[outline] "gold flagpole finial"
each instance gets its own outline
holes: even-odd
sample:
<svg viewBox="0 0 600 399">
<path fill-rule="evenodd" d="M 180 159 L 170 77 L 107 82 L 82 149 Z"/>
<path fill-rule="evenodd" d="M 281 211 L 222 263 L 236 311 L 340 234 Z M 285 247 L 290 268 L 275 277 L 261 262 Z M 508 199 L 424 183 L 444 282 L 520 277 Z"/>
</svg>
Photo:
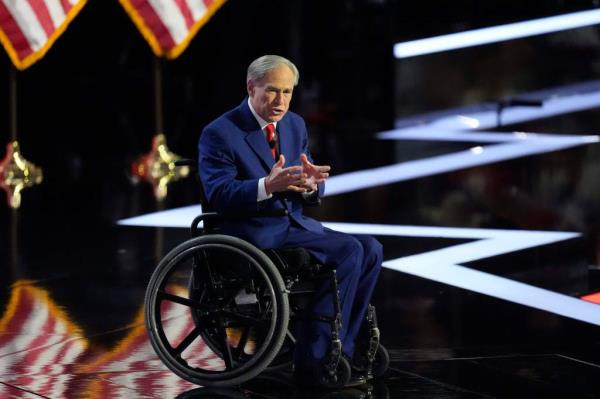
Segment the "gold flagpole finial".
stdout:
<svg viewBox="0 0 600 399">
<path fill-rule="evenodd" d="M 163 200 L 167 195 L 167 185 L 172 182 L 188 176 L 190 172 L 189 166 L 176 167 L 175 162 L 182 158 L 169 150 L 166 143 L 166 138 L 164 134 L 158 134 L 153 137 L 151 150 L 146 154 L 139 157 L 132 165 L 132 171 L 133 175 L 143 180 L 152 184 L 155 197 L 159 200 Z"/>
<path fill-rule="evenodd" d="M 0 187 L 6 191 L 8 204 L 15 209 L 19 208 L 21 203 L 21 191 L 26 188 L 39 184 L 43 181 L 43 173 L 41 168 L 26 160 L 21 154 L 18 142 L 15 140 L 8 144 L 5 157 L 0 162 Z"/>
</svg>

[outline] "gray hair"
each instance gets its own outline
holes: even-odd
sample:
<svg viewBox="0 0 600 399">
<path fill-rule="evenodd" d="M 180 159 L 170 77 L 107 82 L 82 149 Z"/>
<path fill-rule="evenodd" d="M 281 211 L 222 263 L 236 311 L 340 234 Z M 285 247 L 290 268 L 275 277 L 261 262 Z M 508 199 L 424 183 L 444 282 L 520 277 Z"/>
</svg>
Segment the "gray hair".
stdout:
<svg viewBox="0 0 600 399">
<path fill-rule="evenodd" d="M 257 81 L 263 78 L 268 71 L 275 69 L 283 65 L 285 65 L 291 69 L 294 75 L 294 86 L 298 85 L 299 77 L 299 72 L 295 65 L 289 60 L 283 57 L 276 55 L 264 55 L 253 61 L 249 66 L 247 72 L 247 82 L 251 81 Z"/>
</svg>

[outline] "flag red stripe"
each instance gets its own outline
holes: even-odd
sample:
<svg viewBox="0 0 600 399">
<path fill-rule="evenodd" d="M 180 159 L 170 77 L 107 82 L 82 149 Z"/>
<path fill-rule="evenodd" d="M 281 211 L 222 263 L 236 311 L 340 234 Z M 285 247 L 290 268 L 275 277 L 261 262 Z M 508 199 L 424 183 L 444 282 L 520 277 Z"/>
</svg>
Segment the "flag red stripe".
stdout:
<svg viewBox="0 0 600 399">
<path fill-rule="evenodd" d="M 160 17 L 146 0 L 134 0 L 130 2 L 138 12 L 144 21 L 146 26 L 150 29 L 158 41 L 159 44 L 162 49 L 172 49 L 176 44 L 170 33 L 162 21 Z"/>
<path fill-rule="evenodd" d="M 53 346 L 51 339 L 55 337 L 57 321 L 54 315 L 38 303 L 36 303 L 36 307 L 28 316 L 32 319 L 36 319 L 46 312 L 48 313 L 47 317 L 43 325 L 38 328 L 36 332 L 38 334 L 36 338 L 30 342 L 29 347 L 23 359 L 24 364 L 33 365 L 40 357 L 44 358 L 49 348 Z M 52 358 L 51 362 L 55 362 L 56 359 Z"/>
<path fill-rule="evenodd" d="M 33 52 L 31 47 L 25 36 L 12 16 L 7 8 L 1 0 L 0 3 L 0 28 L 4 31 L 16 53 L 20 61 L 24 59 Z"/>
<path fill-rule="evenodd" d="M 46 5 L 43 0 L 28 0 L 28 1 L 38 20 L 38 21 L 44 30 L 48 38 L 50 38 L 56 27 L 54 25 L 48 9 Z"/>
<path fill-rule="evenodd" d="M 185 0 L 175 0 L 175 3 L 180 10 L 182 15 L 184 18 L 188 31 L 193 26 L 194 22 L 192 14 Z"/>
<path fill-rule="evenodd" d="M 67 0 L 61 0 L 61 4 L 63 9 L 66 15 L 69 12 L 72 7 L 72 4 Z"/>
<path fill-rule="evenodd" d="M 13 315 L 2 332 L 7 333 L 17 333 L 23 331 L 24 324 L 29 320 L 31 315 L 34 311 L 34 300 L 32 296 L 27 293 L 24 289 L 20 289 L 17 293 L 15 310 Z"/>
</svg>

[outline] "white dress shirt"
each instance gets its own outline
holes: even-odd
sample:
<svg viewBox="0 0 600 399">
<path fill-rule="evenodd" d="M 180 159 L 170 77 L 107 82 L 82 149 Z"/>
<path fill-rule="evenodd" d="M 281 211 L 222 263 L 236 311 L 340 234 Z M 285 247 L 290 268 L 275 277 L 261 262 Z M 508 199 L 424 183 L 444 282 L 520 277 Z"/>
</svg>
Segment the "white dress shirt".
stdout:
<svg viewBox="0 0 600 399">
<path fill-rule="evenodd" d="M 273 194 L 267 194 L 266 190 L 265 181 L 265 177 L 258 180 L 257 202 L 259 202 L 271 198 Z M 273 123 L 275 129 L 277 122 L 268 122 L 263 119 L 257 114 L 252 105 L 248 97 L 248 104 L 251 111 L 265 135 L 266 140 L 266 132 L 265 128 L 269 123 Z"/>
</svg>

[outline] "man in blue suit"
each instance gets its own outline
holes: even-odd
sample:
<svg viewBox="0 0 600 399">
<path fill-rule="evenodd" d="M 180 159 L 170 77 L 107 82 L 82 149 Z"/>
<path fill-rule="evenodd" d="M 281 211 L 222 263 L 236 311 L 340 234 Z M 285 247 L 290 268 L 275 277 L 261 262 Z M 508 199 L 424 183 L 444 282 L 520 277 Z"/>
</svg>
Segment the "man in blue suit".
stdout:
<svg viewBox="0 0 600 399">
<path fill-rule="evenodd" d="M 267 55 L 257 59 L 249 65 L 247 75 L 247 98 L 238 106 L 213 121 L 203 130 L 199 143 L 199 172 L 209 204 L 217 211 L 255 211 L 263 209 L 287 209 L 288 217 L 268 217 L 225 223 L 222 227 L 223 232 L 245 239 L 260 248 L 284 248 L 303 247 L 325 266 L 336 269 L 342 310 L 342 327 L 340 335 L 344 355 L 351 359 L 354 354 L 355 342 L 382 264 L 382 245 L 370 236 L 345 234 L 324 227 L 317 221 L 302 214 L 303 197 L 322 196 L 330 167 L 313 164 L 308 147 L 306 125 L 300 116 L 288 110 L 294 87 L 298 84 L 299 74 L 293 63 L 281 56 Z M 312 322 L 303 326 L 298 333 L 294 360 L 296 373 L 309 373 L 328 354 L 331 338 L 329 324 L 321 322 Z M 313 312 L 318 315 L 331 316 L 333 312 L 331 292 L 325 283 L 316 297 Z"/>
</svg>

